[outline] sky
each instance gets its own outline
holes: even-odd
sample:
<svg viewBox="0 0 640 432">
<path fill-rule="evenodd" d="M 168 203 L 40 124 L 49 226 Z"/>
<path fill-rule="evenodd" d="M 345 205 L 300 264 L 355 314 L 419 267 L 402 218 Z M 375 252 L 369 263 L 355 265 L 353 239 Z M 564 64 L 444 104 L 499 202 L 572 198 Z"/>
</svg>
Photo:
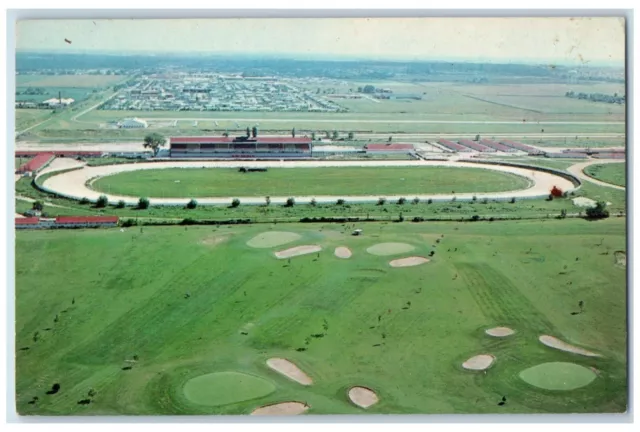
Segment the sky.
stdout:
<svg viewBox="0 0 640 432">
<path fill-rule="evenodd" d="M 550 62 L 560 64 L 612 64 L 623 65 L 625 56 L 624 18 L 556 18 L 308 18 L 164 20 L 53 20 L 21 21 L 17 23 L 16 50 L 42 51 L 61 50 L 88 52 L 94 51 L 143 52 L 191 52 L 221 54 L 257 54 L 271 56 L 282 54 L 305 57 L 366 58 L 382 60 L 453 60 L 507 62 Z"/>
</svg>

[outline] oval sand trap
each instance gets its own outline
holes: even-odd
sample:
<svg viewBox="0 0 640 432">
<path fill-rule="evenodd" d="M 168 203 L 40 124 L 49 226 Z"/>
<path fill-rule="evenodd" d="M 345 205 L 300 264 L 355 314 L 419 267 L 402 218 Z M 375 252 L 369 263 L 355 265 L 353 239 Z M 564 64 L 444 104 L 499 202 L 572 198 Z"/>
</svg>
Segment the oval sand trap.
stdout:
<svg viewBox="0 0 640 432">
<path fill-rule="evenodd" d="M 254 248 L 269 248 L 278 246 L 298 240 L 302 237 L 299 234 L 291 232 L 268 231 L 257 235 L 248 241 L 247 240 L 247 245 Z"/>
<path fill-rule="evenodd" d="M 352 253 L 350 249 L 346 247 L 342 246 L 341 247 L 337 247 L 335 250 L 335 256 L 339 258 L 346 259 L 350 258 L 352 255 Z"/>
<path fill-rule="evenodd" d="M 507 327 L 496 327 L 494 328 L 488 329 L 484 332 L 490 336 L 499 337 L 504 337 L 509 336 L 515 333 L 515 331 Z"/>
<path fill-rule="evenodd" d="M 375 392 L 370 389 L 365 387 L 356 386 L 349 389 L 348 395 L 351 401 L 356 405 L 360 407 L 365 409 L 377 403 L 379 399 Z"/>
<path fill-rule="evenodd" d="M 550 362 L 537 365 L 522 371 L 519 375 L 521 379 L 529 384 L 539 388 L 550 390 L 571 390 L 586 386 L 592 382 L 596 377 L 596 373 L 585 367 L 576 364 L 563 362 Z"/>
<path fill-rule="evenodd" d="M 284 402 L 275 404 L 261 407 L 254 410 L 250 415 L 275 415 L 280 416 L 293 415 L 297 415 L 301 414 L 305 412 L 309 409 L 309 406 L 303 403 L 299 402 Z"/>
<path fill-rule="evenodd" d="M 422 257 L 416 256 L 412 256 L 414 257 L 409 257 L 393 260 L 388 263 L 393 267 L 408 267 L 421 265 L 426 263 L 430 261 L 429 259 Z"/>
<path fill-rule="evenodd" d="M 399 254 L 409 252 L 415 249 L 415 246 L 405 243 L 397 243 L 392 242 L 388 243 L 380 243 L 367 248 L 367 252 L 374 255 L 383 256 Z"/>
<path fill-rule="evenodd" d="M 482 354 L 470 358 L 462 364 L 463 368 L 470 370 L 484 370 L 490 367 L 493 362 L 494 362 L 495 358 L 494 356 L 486 354 Z"/>
<path fill-rule="evenodd" d="M 272 369 L 288 378 L 293 380 L 303 385 L 312 385 L 312 379 L 301 370 L 293 363 L 285 359 L 279 358 L 272 358 L 267 360 L 267 365 Z"/>
<path fill-rule="evenodd" d="M 268 380 L 257 376 L 236 372 L 230 371 L 206 374 L 195 377 L 186 382 L 183 389 L 184 394 L 187 399 L 195 404 L 211 406 L 218 406 L 250 400 L 266 396 L 274 392 L 276 388 L 274 384 Z"/>
<path fill-rule="evenodd" d="M 284 259 L 302 255 L 318 252 L 322 250 L 321 246 L 313 245 L 303 245 L 284 250 L 275 252 L 275 256 L 279 259 Z"/>
<path fill-rule="evenodd" d="M 540 342 L 549 347 L 564 351 L 582 355 L 592 357 L 600 357 L 600 355 L 582 348 L 574 346 L 558 339 L 552 336 L 544 335 L 539 337 Z"/>
</svg>

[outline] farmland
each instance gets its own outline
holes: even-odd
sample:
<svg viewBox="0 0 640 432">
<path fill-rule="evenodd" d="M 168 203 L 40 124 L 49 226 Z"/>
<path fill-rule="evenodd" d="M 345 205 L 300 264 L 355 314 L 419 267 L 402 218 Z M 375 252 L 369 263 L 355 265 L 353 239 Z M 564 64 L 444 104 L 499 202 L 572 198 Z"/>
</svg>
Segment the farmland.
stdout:
<svg viewBox="0 0 640 432">
<path fill-rule="evenodd" d="M 257 235 L 276 228 L 265 224 L 246 227 L 146 227 L 142 230 L 98 230 L 23 232 L 16 233 L 16 359 L 17 409 L 22 414 L 58 415 L 111 414 L 245 414 L 262 405 L 284 401 L 307 402 L 310 414 L 364 413 L 348 401 L 345 391 L 354 384 L 374 388 L 381 401 L 366 411 L 372 413 L 522 413 L 623 412 L 626 408 L 626 307 L 625 270 L 615 265 L 613 251 L 625 249 L 625 220 L 616 218 L 597 222 L 558 220 L 502 222 L 498 225 L 486 223 L 366 224 L 363 237 L 353 237 L 340 225 L 290 224 L 276 229 L 298 234 L 300 239 L 279 249 L 306 243 L 321 245 L 320 256 L 295 257 L 288 266 L 271 254 L 279 248 L 254 249 L 246 243 Z M 584 387 L 563 392 L 538 389 L 517 378 L 521 371 L 545 362 L 569 362 L 599 370 L 598 378 Z M 185 386 L 192 378 L 217 372 L 250 374 L 264 384 L 251 395 L 246 387 L 234 393 L 233 403 L 211 406 L 194 403 Z M 382 242 L 401 242 L 413 246 L 415 256 L 436 251 L 430 263 L 411 268 L 391 268 L 388 257 L 370 255 L 365 249 Z M 311 386 L 302 386 L 266 368 L 265 361 L 273 356 L 292 360 L 314 380 Z M 546 333 L 599 353 L 603 357 L 585 357 L 548 348 L 536 339 Z M 462 361 L 479 353 L 490 353 L 497 359 L 487 375 L 461 369 Z M 511 326 L 517 333 L 500 341 L 486 335 L 483 330 L 498 325 Z M 348 246 L 354 255 L 344 261 L 333 256 L 335 246 Z M 574 315 L 579 301 L 584 301 L 586 312 Z M 508 405 L 496 406 L 502 394 L 508 394 Z M 90 404 L 78 404 L 93 390 Z M 56 382 L 59 392 L 46 394 Z M 228 271 L 240 265 L 243 271 Z"/>
<path fill-rule="evenodd" d="M 121 82 L 128 77 L 119 75 L 36 75 L 17 75 L 16 80 L 16 87 L 22 87 L 26 86 L 37 87 L 58 87 L 62 88 L 66 87 L 99 88 L 105 88 Z"/>
<path fill-rule="evenodd" d="M 523 189 L 529 185 L 528 180 L 518 176 L 487 170 L 471 168 L 452 168 L 433 167 L 429 168 L 353 167 L 349 168 L 293 168 L 271 169 L 267 172 L 244 174 L 233 168 L 207 169 L 187 169 L 173 168 L 137 171 L 102 177 L 92 183 L 93 189 L 113 194 L 119 194 L 131 196 L 166 197 L 266 196 L 285 195 L 291 196 L 310 195 L 378 195 L 406 193 L 408 197 L 417 194 L 429 193 L 472 192 L 503 191 Z"/>
</svg>

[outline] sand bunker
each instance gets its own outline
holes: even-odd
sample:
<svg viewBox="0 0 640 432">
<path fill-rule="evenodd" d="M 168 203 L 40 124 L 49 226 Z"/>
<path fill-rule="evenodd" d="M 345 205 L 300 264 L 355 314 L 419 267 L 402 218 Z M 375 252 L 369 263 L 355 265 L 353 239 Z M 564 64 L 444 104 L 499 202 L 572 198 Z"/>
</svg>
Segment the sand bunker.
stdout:
<svg viewBox="0 0 640 432">
<path fill-rule="evenodd" d="M 349 398 L 354 404 L 360 407 L 365 409 L 377 403 L 379 399 L 375 392 L 370 389 L 363 387 L 356 386 L 351 388 L 348 393 Z"/>
<path fill-rule="evenodd" d="M 347 259 L 351 257 L 352 253 L 350 249 L 346 247 L 342 246 L 341 247 L 337 247 L 335 250 L 335 256 L 339 258 Z"/>
<path fill-rule="evenodd" d="M 549 347 L 564 351 L 582 355 L 592 357 L 600 357 L 600 355 L 596 353 L 589 351 L 585 349 L 574 346 L 560 340 L 552 336 L 544 335 L 539 337 L 540 342 Z"/>
<path fill-rule="evenodd" d="M 627 260 L 626 259 L 626 253 L 623 251 L 615 251 L 614 254 L 615 260 L 615 264 L 620 267 L 626 268 L 626 264 Z"/>
<path fill-rule="evenodd" d="M 368 248 L 367 252 L 374 255 L 383 256 L 399 254 L 409 252 L 415 249 L 415 246 L 405 243 L 392 243 L 382 243 L 374 245 Z"/>
<path fill-rule="evenodd" d="M 550 362 L 534 366 L 522 371 L 519 375 L 522 380 L 533 386 L 549 390 L 571 390 L 583 387 L 591 383 L 598 376 L 593 370 L 576 364 L 563 362 Z"/>
<path fill-rule="evenodd" d="M 417 266 L 429 262 L 430 260 L 426 258 L 417 256 L 412 256 L 414 257 L 409 257 L 393 260 L 388 263 L 393 267 L 406 267 Z"/>
<path fill-rule="evenodd" d="M 291 232 L 268 231 L 257 235 L 248 241 L 247 240 L 247 245 L 254 248 L 269 248 L 278 246 L 298 240 L 302 237 L 299 234 Z"/>
<path fill-rule="evenodd" d="M 293 363 L 285 359 L 279 358 L 272 358 L 267 360 L 267 365 L 272 369 L 280 373 L 288 378 L 293 380 L 303 385 L 312 385 L 312 379 L 301 370 Z"/>
<path fill-rule="evenodd" d="M 309 409 L 309 406 L 303 403 L 299 402 L 284 402 L 275 404 L 261 407 L 254 410 L 250 415 L 277 415 L 281 416 L 292 415 L 297 415 L 301 414 L 305 412 Z"/>
<path fill-rule="evenodd" d="M 490 367 L 493 362 L 494 362 L 495 358 L 494 356 L 486 354 L 482 354 L 473 357 L 469 359 L 462 364 L 463 368 L 470 370 L 484 370 Z"/>
<path fill-rule="evenodd" d="M 574 205 L 580 207 L 593 207 L 596 205 L 596 201 L 593 200 L 585 197 L 577 197 L 572 200 Z"/>
<path fill-rule="evenodd" d="M 488 329 L 484 332 L 490 336 L 499 337 L 504 337 L 509 336 L 515 333 L 515 331 L 509 328 L 505 327 L 496 327 L 494 328 Z"/>
<path fill-rule="evenodd" d="M 303 245 L 281 251 L 275 252 L 275 256 L 279 259 L 284 259 L 302 255 L 318 252 L 322 250 L 321 246 L 315 245 Z"/>
</svg>

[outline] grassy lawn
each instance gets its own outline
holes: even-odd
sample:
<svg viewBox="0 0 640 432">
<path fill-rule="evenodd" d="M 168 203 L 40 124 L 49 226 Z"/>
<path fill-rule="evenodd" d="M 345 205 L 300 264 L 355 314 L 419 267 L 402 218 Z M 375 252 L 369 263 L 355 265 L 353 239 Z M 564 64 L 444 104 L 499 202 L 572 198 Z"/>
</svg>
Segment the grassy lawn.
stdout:
<svg viewBox="0 0 640 432">
<path fill-rule="evenodd" d="M 16 109 L 15 112 L 16 113 L 15 124 L 16 130 L 21 130 L 26 128 L 32 125 L 40 122 L 46 119 L 51 116 L 52 112 L 51 110 L 29 109 Z"/>
<path fill-rule="evenodd" d="M 333 195 L 340 193 L 346 195 L 378 195 L 406 193 L 408 197 L 421 193 L 479 192 L 516 190 L 526 188 L 529 182 L 526 178 L 484 169 L 436 167 L 430 168 L 354 167 L 350 168 L 324 168 L 320 170 L 301 168 L 271 169 L 267 172 L 241 173 L 236 169 L 152 169 L 118 174 L 101 178 L 93 183 L 93 188 L 107 193 L 134 196 L 162 197 L 185 196 L 189 197 L 305 195 Z"/>
<path fill-rule="evenodd" d="M 598 180 L 620 186 L 626 186 L 626 163 L 622 162 L 620 163 L 606 164 L 592 165 L 585 168 L 584 173 Z"/>
<path fill-rule="evenodd" d="M 366 413 L 528 413 L 623 412 L 626 408 L 626 271 L 614 265 L 613 251 L 625 249 L 625 219 L 617 218 L 602 221 L 556 220 L 485 223 L 366 224 L 363 237 L 352 237 L 348 228 L 337 225 L 295 224 L 277 225 L 273 230 L 299 233 L 302 239 L 274 249 L 252 249 L 246 241 L 272 228 L 268 225 L 221 227 L 153 227 L 120 229 L 16 232 L 16 405 L 21 414 L 57 415 L 108 414 L 247 414 L 260 405 L 296 400 L 310 404 L 309 414 L 356 414 L 365 412 L 349 403 L 345 392 L 353 384 L 374 388 L 381 400 Z M 244 373 L 267 380 L 276 388 L 272 394 L 267 387 L 239 396 L 252 399 L 214 407 L 192 402 L 184 387 L 192 379 L 220 372 Z M 599 369 L 600 376 L 582 389 L 558 392 L 534 388 L 517 377 L 521 371 L 545 362 L 569 362 Z M 413 244 L 415 256 L 436 252 L 430 263 L 411 268 L 390 268 L 387 257 L 366 254 L 366 248 L 385 241 Z M 273 356 L 292 360 L 314 380 L 312 386 L 302 386 L 270 370 L 264 362 Z M 604 355 L 596 359 L 550 349 L 537 341 L 540 334 L 549 334 Z M 272 251 L 303 244 L 322 245 L 321 254 L 293 258 L 290 265 L 274 258 Z M 494 355 L 497 360 L 487 375 L 463 370 L 461 363 L 482 352 Z M 514 335 L 500 341 L 484 334 L 484 330 L 501 324 L 517 330 Z M 332 256 L 336 246 L 348 246 L 354 254 L 344 261 Z M 197 388 L 199 399 L 230 391 L 212 382 L 209 394 Z M 89 405 L 79 405 L 92 388 L 95 392 Z M 573 316 L 579 301 L 584 301 L 585 313 Z M 58 394 L 46 394 L 55 382 L 61 386 Z M 502 394 L 510 398 L 504 407 L 496 406 Z"/>
</svg>

